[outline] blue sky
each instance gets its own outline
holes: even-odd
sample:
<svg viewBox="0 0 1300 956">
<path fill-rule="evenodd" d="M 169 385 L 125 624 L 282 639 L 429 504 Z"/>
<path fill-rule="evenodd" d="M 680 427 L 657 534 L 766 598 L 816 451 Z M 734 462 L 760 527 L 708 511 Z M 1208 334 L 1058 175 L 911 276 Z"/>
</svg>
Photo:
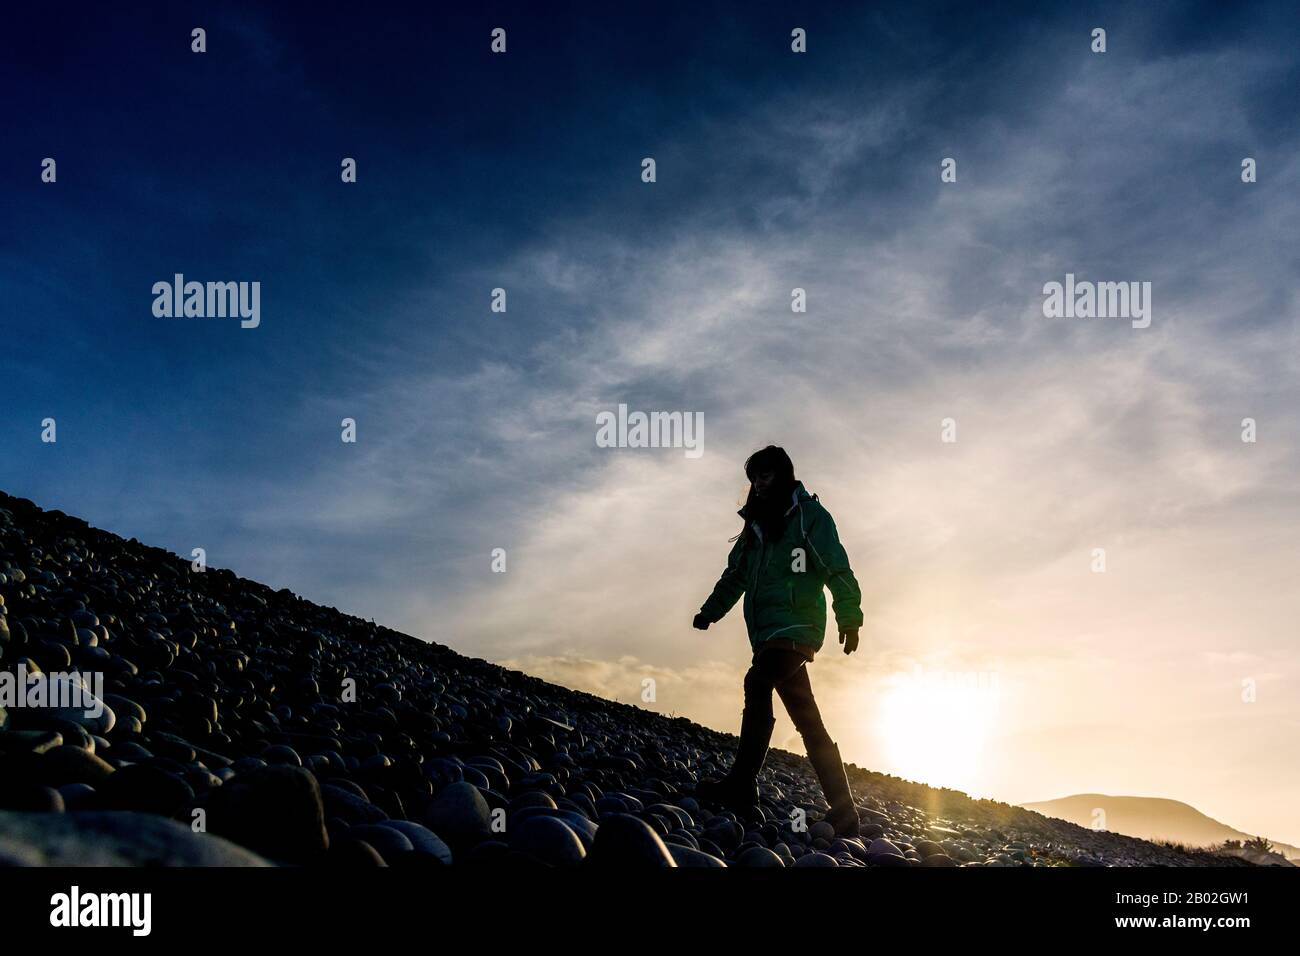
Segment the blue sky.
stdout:
<svg viewBox="0 0 1300 956">
<path fill-rule="evenodd" d="M 812 678 L 848 760 L 1015 801 L 1094 791 L 1178 797 L 1230 823 L 1300 843 L 1300 713 L 1296 712 L 1297 220 L 1297 24 L 1290 4 L 1132 5 L 733 6 L 686 4 L 597 13 L 579 6 L 489 5 L 467 16 L 419 5 L 299 10 L 176 4 L 5 13 L 1 169 L 1 488 L 181 554 L 203 546 L 214 565 L 546 677 L 631 701 L 647 674 L 659 681 L 658 707 L 734 730 L 747 649 L 739 619 L 701 635 L 687 626 L 723 564 L 747 452 L 777 441 L 836 516 L 867 595 L 862 655 L 819 659 Z M 1001 697 L 980 739 L 888 731 L 917 704 L 903 678 L 919 669 L 941 675 L 999 673 Z M 1043 318 L 1042 285 L 1065 276 L 1153 282 L 1153 325 Z M 191 279 L 261 281 L 262 324 L 154 318 L 150 287 L 179 271 Z M 705 454 L 595 447 L 595 413 L 618 405 L 705 413 Z M 489 30 L 507 28 L 508 53 L 489 53 Z M 1107 574 L 1089 573 L 1091 548 L 1107 547 Z M 793 26 L 808 29 L 808 54 L 789 52 Z M 808 289 L 808 314 L 790 313 L 791 288 Z M 509 572 L 489 572 L 491 548 L 507 548 Z M 343 156 L 358 159 L 358 183 L 339 182 Z M 38 181 L 43 157 L 58 159 L 58 183 Z M 489 312 L 490 290 L 507 288 L 508 313 Z M 339 442 L 341 418 L 357 419 L 358 443 Z M 939 443 L 940 420 L 958 421 L 957 444 Z M 190 53 L 192 27 L 207 29 L 208 53 Z M 1259 182 L 1239 181 L 1244 156 L 1258 159 Z M 1258 443 L 1239 441 L 1244 416 L 1259 421 Z M 939 162 L 957 159 L 958 182 L 939 183 Z M 44 417 L 58 420 L 57 444 L 39 442 Z M 1107 29 L 1107 53 L 1088 50 L 1095 26 Z M 657 159 L 658 182 L 640 182 L 644 156 Z M 1240 703 L 1241 680 L 1258 682 L 1259 701 Z"/>
</svg>

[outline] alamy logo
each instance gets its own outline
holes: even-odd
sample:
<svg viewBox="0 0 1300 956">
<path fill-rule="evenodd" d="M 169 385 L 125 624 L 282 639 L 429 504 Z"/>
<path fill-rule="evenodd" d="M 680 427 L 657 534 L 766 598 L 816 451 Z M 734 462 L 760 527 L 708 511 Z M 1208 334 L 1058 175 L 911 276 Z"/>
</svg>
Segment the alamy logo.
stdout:
<svg viewBox="0 0 1300 956">
<path fill-rule="evenodd" d="M 151 894 L 147 892 L 139 893 L 82 893 L 77 885 L 73 885 L 68 893 L 56 893 L 51 898 L 50 926 L 62 928 L 89 927 L 130 927 L 134 936 L 148 936 L 151 931 Z"/>
<path fill-rule="evenodd" d="M 628 412 L 626 404 L 618 404 L 617 412 L 603 411 L 596 414 L 596 445 L 602 448 L 618 447 L 623 448 L 684 448 L 686 458 L 700 458 L 703 452 L 703 412 Z"/>
<path fill-rule="evenodd" d="M 1146 328 L 1150 326 L 1152 304 L 1151 281 L 1092 282 L 1088 281 L 1075 282 L 1074 273 L 1067 273 L 1065 284 L 1053 280 L 1043 285 L 1043 316 L 1050 318 L 1129 318 L 1133 328 Z"/>
<path fill-rule="evenodd" d="M 24 663 L 20 660 L 15 670 L 0 672 L 0 708 L 8 710 L 24 709 L 52 709 L 81 712 L 87 719 L 99 719 L 104 713 L 104 674 L 100 672 L 28 672 Z"/>
<path fill-rule="evenodd" d="M 152 285 L 154 317 L 241 318 L 241 328 L 256 328 L 260 323 L 260 281 L 201 282 L 184 280 L 183 274 L 177 273 L 171 283 L 160 281 Z"/>
</svg>

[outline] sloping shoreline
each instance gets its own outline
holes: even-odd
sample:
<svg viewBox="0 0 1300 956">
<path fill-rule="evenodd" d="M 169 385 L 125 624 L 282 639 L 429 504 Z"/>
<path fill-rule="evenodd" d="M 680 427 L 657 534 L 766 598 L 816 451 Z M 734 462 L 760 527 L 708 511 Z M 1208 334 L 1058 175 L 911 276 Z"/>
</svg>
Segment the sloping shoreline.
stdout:
<svg viewBox="0 0 1300 956">
<path fill-rule="evenodd" d="M 806 758 L 773 749 L 762 774 L 763 802 L 742 815 L 700 804 L 690 795 L 697 779 L 726 771 L 736 738 L 695 724 L 562 687 L 455 652 L 218 569 L 197 570 L 178 556 L 92 528 L 85 521 L 0 493 L 0 670 L 102 675 L 102 712 L 93 720 L 73 711 L 13 706 L 0 710 L 0 861 L 75 863 L 75 846 L 101 862 L 141 863 L 131 828 L 149 832 L 147 862 L 185 863 L 205 856 L 191 845 L 211 834 L 228 840 L 231 866 L 252 858 L 299 865 L 684 866 L 1233 866 L 1247 862 L 1092 830 L 1016 807 L 847 766 L 863 822 L 860 838 L 842 838 L 817 821 L 826 806 Z M 142 827 L 140 813 L 177 822 Z M 167 832 L 177 835 L 174 857 L 168 857 Z M 108 829 L 112 846 L 94 842 Z"/>
</svg>

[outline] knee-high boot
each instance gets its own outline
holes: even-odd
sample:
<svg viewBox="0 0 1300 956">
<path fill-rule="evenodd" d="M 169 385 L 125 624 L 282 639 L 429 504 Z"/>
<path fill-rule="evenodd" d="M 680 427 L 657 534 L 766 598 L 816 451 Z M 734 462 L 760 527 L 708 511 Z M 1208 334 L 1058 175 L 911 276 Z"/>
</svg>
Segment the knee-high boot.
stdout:
<svg viewBox="0 0 1300 956">
<path fill-rule="evenodd" d="M 838 836 L 858 836 L 860 831 L 860 821 L 837 745 L 828 739 L 808 747 L 808 756 L 818 777 L 825 797 L 830 807 L 824 819 L 833 826 Z"/>
<path fill-rule="evenodd" d="M 719 780 L 704 780 L 696 788 L 696 797 L 715 802 L 740 813 L 758 803 L 757 775 L 764 764 L 775 722 L 774 718 L 757 714 L 750 708 L 746 708 L 742 715 L 740 740 L 732 766 L 726 776 Z"/>
</svg>

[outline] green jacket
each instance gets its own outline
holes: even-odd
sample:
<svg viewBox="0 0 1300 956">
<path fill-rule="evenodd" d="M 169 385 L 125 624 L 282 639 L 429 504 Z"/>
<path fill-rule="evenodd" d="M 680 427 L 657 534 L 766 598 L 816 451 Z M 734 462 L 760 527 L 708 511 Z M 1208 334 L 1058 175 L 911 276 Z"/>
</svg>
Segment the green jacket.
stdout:
<svg viewBox="0 0 1300 956">
<path fill-rule="evenodd" d="M 857 628 L 862 626 L 861 593 L 829 512 L 799 482 L 795 484 L 783 534 L 777 541 L 764 541 L 756 525 L 751 521 L 730 551 L 727 566 L 700 611 L 710 624 L 720 620 L 744 594 L 743 614 L 753 650 L 772 638 L 792 641 L 818 651 L 823 644 L 827 617 L 824 589 L 830 587 L 836 621 L 840 628 Z M 747 519 L 744 508 L 738 514 Z"/>
</svg>

